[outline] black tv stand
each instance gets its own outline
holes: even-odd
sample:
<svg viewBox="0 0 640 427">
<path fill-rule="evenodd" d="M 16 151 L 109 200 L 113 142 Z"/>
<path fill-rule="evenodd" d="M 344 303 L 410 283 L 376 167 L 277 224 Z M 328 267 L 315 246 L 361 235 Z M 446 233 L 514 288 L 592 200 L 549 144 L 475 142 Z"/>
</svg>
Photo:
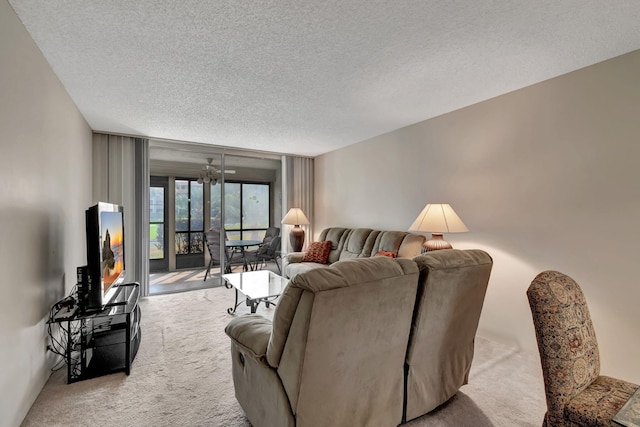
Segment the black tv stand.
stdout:
<svg viewBox="0 0 640 427">
<path fill-rule="evenodd" d="M 141 336 L 140 322 L 141 312 L 139 305 L 140 287 L 138 283 L 121 284 L 112 301 L 100 309 L 88 311 L 78 311 L 68 318 L 55 318 L 52 323 L 66 323 L 66 328 L 62 328 L 67 334 L 66 362 L 67 366 L 67 384 L 112 373 L 124 371 L 129 376 L 131 365 L 139 347 Z"/>
<path fill-rule="evenodd" d="M 103 310 L 110 307 L 113 307 L 127 305 L 127 301 L 121 301 L 119 302 L 112 302 L 107 304 L 103 306 Z"/>
</svg>

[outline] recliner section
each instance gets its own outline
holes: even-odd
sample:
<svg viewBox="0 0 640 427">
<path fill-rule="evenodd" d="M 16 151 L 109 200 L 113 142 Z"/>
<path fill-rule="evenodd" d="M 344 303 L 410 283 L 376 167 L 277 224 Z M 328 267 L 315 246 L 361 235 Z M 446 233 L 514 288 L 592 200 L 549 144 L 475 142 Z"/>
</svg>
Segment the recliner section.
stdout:
<svg viewBox="0 0 640 427">
<path fill-rule="evenodd" d="M 474 341 L 492 267 L 492 259 L 486 252 L 479 250 L 442 250 L 430 252 L 414 259 L 420 271 L 420 283 L 417 295 L 406 359 L 406 408 L 404 421 L 413 419 L 431 411 L 451 398 L 463 384 L 467 384 L 474 353 Z"/>
<path fill-rule="evenodd" d="M 467 381 L 473 355 L 473 343 L 492 264 L 491 258 L 483 251 L 445 250 L 410 259 L 393 259 L 385 257 L 365 257 L 338 262 L 330 266 L 298 274 L 291 281 L 278 301 L 273 321 L 258 315 L 237 316 L 224 329 L 231 339 L 232 367 L 236 396 L 253 426 L 394 426 L 430 411 L 450 398 Z M 335 228 L 336 248 L 348 242 Z M 373 237 L 372 249 L 383 231 L 372 237 L 370 232 L 361 242 Z"/>
</svg>

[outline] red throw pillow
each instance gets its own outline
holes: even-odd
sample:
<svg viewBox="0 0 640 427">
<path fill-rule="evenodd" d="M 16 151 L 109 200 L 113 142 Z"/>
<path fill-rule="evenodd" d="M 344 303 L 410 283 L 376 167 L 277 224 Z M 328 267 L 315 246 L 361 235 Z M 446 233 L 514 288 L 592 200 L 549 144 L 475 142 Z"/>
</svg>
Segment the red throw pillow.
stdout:
<svg viewBox="0 0 640 427">
<path fill-rule="evenodd" d="M 328 259 L 331 248 L 331 241 L 327 240 L 327 241 L 316 242 L 312 242 L 309 246 L 303 257 L 302 262 L 313 262 L 315 263 L 326 264 Z"/>
<path fill-rule="evenodd" d="M 397 256 L 397 254 L 393 252 L 388 251 L 380 250 L 373 256 L 384 256 L 392 258 L 396 258 Z"/>
</svg>

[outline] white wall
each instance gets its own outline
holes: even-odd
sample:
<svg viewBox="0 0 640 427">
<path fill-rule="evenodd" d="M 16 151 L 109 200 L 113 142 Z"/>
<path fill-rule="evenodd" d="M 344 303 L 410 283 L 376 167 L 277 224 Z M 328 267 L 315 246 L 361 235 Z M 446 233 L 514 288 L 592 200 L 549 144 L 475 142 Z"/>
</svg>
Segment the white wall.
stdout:
<svg viewBox="0 0 640 427">
<path fill-rule="evenodd" d="M 18 426 L 49 377 L 52 358 L 45 350 L 46 334 L 45 319 L 52 304 L 67 294 L 75 284 L 75 267 L 85 262 L 84 211 L 91 201 L 91 130 L 6 0 L 0 0 L 0 232 L 1 239 L 0 250 L 0 426 Z"/>
<path fill-rule="evenodd" d="M 327 226 L 353 226 L 406 230 L 426 203 L 450 203 L 470 229 L 470 233 L 444 236 L 457 248 L 482 248 L 494 257 L 494 266 L 478 334 L 537 352 L 531 316 L 525 291 L 538 272 L 552 268 L 571 275 L 582 287 L 590 307 L 600 346 L 603 373 L 640 383 L 640 308 L 640 282 L 637 271 L 640 240 L 640 50 L 636 52 L 344 148 L 316 158 L 316 184 L 315 225 L 316 235 Z"/>
</svg>

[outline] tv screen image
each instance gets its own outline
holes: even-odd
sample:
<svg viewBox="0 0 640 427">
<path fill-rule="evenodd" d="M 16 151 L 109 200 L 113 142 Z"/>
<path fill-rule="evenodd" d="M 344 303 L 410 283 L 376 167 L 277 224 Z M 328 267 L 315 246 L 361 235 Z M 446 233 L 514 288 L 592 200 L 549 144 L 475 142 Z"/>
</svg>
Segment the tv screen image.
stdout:
<svg viewBox="0 0 640 427">
<path fill-rule="evenodd" d="M 84 309 L 100 309 L 109 303 L 116 293 L 117 286 L 125 281 L 125 244 L 124 221 L 124 210 L 122 206 L 116 204 L 100 202 L 86 210 L 87 285 L 82 286 L 82 293 L 79 297 Z"/>
<path fill-rule="evenodd" d="M 124 233 L 123 226 L 123 217 L 122 212 L 112 212 L 104 211 L 100 213 L 101 218 L 100 225 L 102 236 L 102 251 L 101 249 L 102 267 L 103 293 L 106 293 L 109 289 L 120 277 L 124 271 L 124 256 L 123 237 Z"/>
</svg>

